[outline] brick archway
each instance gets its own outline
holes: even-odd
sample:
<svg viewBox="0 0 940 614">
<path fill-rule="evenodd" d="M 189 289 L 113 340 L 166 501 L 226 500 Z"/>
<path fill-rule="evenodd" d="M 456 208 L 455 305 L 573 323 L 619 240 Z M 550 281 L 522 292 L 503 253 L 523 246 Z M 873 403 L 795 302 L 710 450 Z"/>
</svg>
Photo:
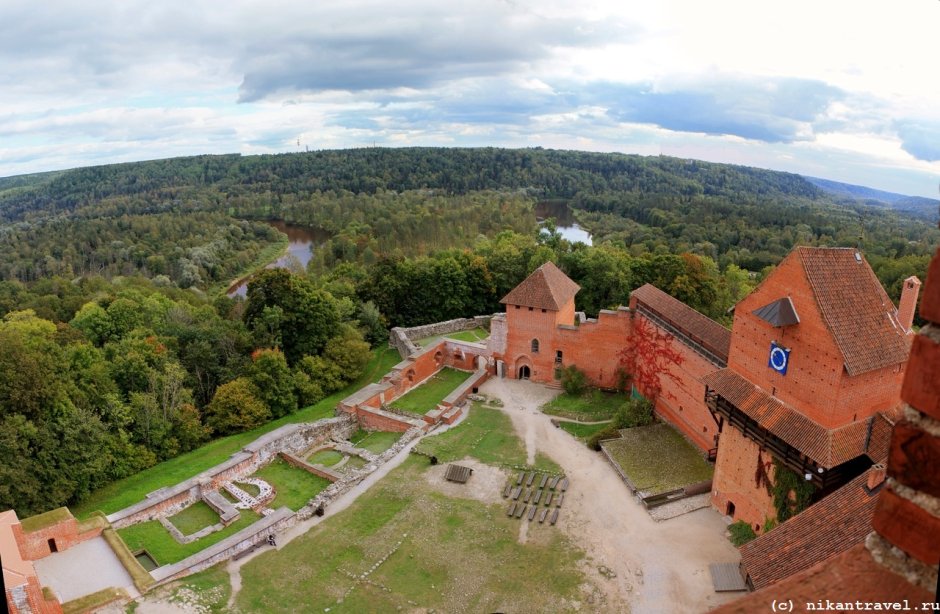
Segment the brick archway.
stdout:
<svg viewBox="0 0 940 614">
<path fill-rule="evenodd" d="M 515 365 L 514 374 L 517 379 L 530 379 L 532 374 L 532 367 L 531 360 L 526 356 L 521 356 L 516 360 Z"/>
</svg>

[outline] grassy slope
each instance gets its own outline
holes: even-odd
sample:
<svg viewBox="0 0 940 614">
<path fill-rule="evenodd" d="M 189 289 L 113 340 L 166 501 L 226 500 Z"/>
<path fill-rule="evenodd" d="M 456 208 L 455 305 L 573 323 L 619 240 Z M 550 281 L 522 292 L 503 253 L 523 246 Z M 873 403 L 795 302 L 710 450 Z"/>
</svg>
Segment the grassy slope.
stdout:
<svg viewBox="0 0 940 614">
<path fill-rule="evenodd" d="M 89 498 L 72 508 L 74 515 L 81 518 L 87 517 L 94 509 L 109 514 L 142 500 L 146 494 L 160 488 L 175 484 L 220 463 L 258 437 L 285 424 L 309 421 L 333 416 L 334 409 L 338 402 L 367 383 L 376 382 L 401 360 L 395 349 L 383 348 L 375 352 L 361 377 L 341 391 L 329 396 L 317 403 L 251 431 L 217 439 L 195 450 L 164 462 L 127 478 L 115 482 L 91 494 Z"/>
<path fill-rule="evenodd" d="M 407 411 L 423 414 L 433 409 L 449 394 L 470 377 L 468 373 L 445 367 L 432 377 L 400 398 L 391 403 L 391 406 Z"/>
</svg>

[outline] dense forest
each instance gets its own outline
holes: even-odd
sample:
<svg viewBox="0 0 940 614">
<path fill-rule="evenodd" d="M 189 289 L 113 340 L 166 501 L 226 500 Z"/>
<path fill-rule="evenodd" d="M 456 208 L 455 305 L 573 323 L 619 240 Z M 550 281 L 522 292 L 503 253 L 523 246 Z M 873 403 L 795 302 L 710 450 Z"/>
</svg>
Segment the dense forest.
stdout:
<svg viewBox="0 0 940 614">
<path fill-rule="evenodd" d="M 206 156 L 106 166 L 0 179 L 0 391 L 0 509 L 13 506 L 24 515 L 79 501 L 92 490 L 222 435 L 248 429 L 320 400 L 356 377 L 375 346 L 386 342 L 388 326 L 417 324 L 498 311 L 500 298 L 540 264 L 552 259 L 581 286 L 577 305 L 590 315 L 627 302 L 631 290 L 650 282 L 713 318 L 729 324 L 728 309 L 795 245 L 859 246 L 895 301 L 904 277 L 923 274 L 940 232 L 921 215 L 910 215 L 829 192 L 793 174 L 670 158 L 540 150 L 458 149 L 363 149 L 252 157 Z M 283 220 L 326 230 L 330 236 L 305 270 L 263 270 L 252 277 L 245 299 L 230 299 L 222 292 L 230 280 L 261 268 L 283 250 L 287 240 L 263 220 Z M 538 227 L 533 205 L 548 199 L 565 201 L 593 235 L 594 246 L 568 243 L 549 224 Z"/>
</svg>

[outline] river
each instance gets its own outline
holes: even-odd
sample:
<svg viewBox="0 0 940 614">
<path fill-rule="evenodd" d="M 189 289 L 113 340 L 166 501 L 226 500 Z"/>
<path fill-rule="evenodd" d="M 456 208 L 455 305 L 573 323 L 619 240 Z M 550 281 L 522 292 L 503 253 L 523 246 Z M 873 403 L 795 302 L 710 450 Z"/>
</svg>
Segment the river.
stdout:
<svg viewBox="0 0 940 614">
<path fill-rule="evenodd" d="M 321 229 L 290 224 L 280 220 L 266 222 L 272 227 L 287 235 L 289 241 L 287 252 L 275 261 L 268 264 L 265 268 L 288 268 L 294 263 L 298 263 L 304 270 L 312 257 L 314 249 L 330 238 L 330 234 Z M 240 279 L 228 289 L 227 295 L 232 298 L 238 296 L 245 297 L 247 292 L 247 285 L 251 275 L 249 275 Z"/>
<path fill-rule="evenodd" d="M 556 228 L 563 238 L 573 243 L 581 242 L 592 246 L 591 234 L 577 224 L 571 210 L 566 201 L 561 200 L 539 201 L 534 208 L 537 221 L 541 223 L 550 218 L 554 219 Z"/>
</svg>

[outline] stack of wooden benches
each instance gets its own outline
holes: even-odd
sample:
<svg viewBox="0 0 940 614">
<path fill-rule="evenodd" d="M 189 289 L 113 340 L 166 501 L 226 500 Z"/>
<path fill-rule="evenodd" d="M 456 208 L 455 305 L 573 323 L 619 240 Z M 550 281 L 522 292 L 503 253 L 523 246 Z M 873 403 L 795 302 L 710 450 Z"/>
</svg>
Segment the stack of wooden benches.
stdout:
<svg viewBox="0 0 940 614">
<path fill-rule="evenodd" d="M 510 480 L 506 485 L 503 491 L 503 497 L 509 500 L 509 504 L 507 508 L 507 516 L 520 519 L 527 515 L 528 521 L 532 521 L 538 516 L 538 523 L 544 523 L 547 517 L 551 526 L 556 524 L 565 495 L 570 483 L 568 478 L 563 476 L 555 476 L 535 471 L 520 471 L 514 480 Z"/>
</svg>

